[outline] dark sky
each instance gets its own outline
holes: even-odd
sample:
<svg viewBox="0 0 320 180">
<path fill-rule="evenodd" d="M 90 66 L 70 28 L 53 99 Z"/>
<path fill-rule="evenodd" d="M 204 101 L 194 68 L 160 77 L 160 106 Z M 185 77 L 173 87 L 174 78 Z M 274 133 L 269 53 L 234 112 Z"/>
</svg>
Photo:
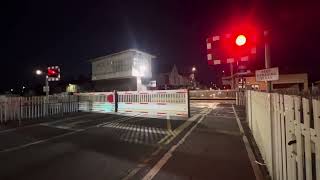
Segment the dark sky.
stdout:
<svg viewBox="0 0 320 180">
<path fill-rule="evenodd" d="M 260 29 L 267 29 L 271 31 L 272 64 L 280 67 L 280 72 L 308 72 L 311 80 L 320 80 L 319 46 L 320 38 L 320 3 L 311 2 L 307 4 L 297 3 L 293 1 L 260 1 L 256 0 L 250 1 L 243 0 L 239 1 L 215 0 L 203 1 L 199 0 L 195 1 L 184 0 L 178 1 L 171 0 L 123 1 L 118 0 L 110 1 L 83 1 L 63 0 L 47 1 L 33 0 L 23 1 L 11 0 L 6 3 L 2 2 L 1 19 L 1 47 L 2 51 L 0 63 L 1 69 L 0 74 L 3 80 L 0 85 L 0 89 L 5 90 L 22 85 L 31 86 L 41 80 L 33 76 L 32 71 L 38 67 L 45 67 L 49 65 L 61 65 L 64 79 L 70 79 L 81 74 L 88 75 L 90 71 L 90 65 L 88 59 L 130 48 L 136 48 L 156 55 L 159 64 L 176 64 L 182 68 L 188 68 L 195 64 L 199 70 L 198 78 L 204 81 L 215 80 L 222 67 L 207 67 L 206 62 L 206 52 L 205 41 L 206 37 L 218 31 L 234 18 L 253 17 Z M 257 58 L 257 64 L 263 65 L 263 59 Z"/>
</svg>

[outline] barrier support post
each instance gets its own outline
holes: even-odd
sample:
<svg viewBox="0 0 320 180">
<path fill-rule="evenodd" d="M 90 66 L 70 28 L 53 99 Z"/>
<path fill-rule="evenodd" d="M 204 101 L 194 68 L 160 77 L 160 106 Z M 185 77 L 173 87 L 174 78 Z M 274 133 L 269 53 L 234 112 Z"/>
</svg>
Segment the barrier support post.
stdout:
<svg viewBox="0 0 320 180">
<path fill-rule="evenodd" d="M 118 95 L 116 90 L 114 90 L 114 98 L 115 108 L 115 112 L 118 112 Z"/>
<path fill-rule="evenodd" d="M 186 95 L 187 101 L 188 114 L 188 118 L 192 117 L 191 116 L 190 105 L 190 91 L 191 90 L 187 89 L 187 97 Z"/>
</svg>

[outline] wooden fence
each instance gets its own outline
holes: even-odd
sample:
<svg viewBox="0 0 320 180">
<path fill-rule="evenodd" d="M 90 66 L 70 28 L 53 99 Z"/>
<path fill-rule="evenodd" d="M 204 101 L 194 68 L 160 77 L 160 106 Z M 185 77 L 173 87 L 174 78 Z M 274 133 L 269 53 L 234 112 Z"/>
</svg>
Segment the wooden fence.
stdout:
<svg viewBox="0 0 320 180">
<path fill-rule="evenodd" d="M 279 94 L 277 93 L 267 93 L 252 91 L 246 91 L 246 106 L 248 123 L 263 158 L 273 180 L 320 180 L 320 100 L 313 98 L 307 98 L 299 96 Z"/>
<path fill-rule="evenodd" d="M 4 123 L 8 121 L 13 120 L 29 119 L 38 118 L 59 114 L 63 113 L 76 112 L 78 111 L 78 96 L 70 96 L 60 95 L 58 96 L 50 96 L 48 97 L 44 96 L 22 97 L 6 97 L 0 99 L 0 123 Z"/>
</svg>

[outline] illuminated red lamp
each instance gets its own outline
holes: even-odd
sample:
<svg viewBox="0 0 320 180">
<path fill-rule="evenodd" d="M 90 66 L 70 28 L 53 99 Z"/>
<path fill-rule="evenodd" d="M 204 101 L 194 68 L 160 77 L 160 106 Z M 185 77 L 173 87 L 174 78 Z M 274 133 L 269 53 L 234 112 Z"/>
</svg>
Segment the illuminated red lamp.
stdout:
<svg viewBox="0 0 320 180">
<path fill-rule="evenodd" d="M 241 46 L 245 45 L 246 41 L 246 37 L 243 35 L 241 34 L 237 36 L 236 41 L 235 40 L 236 45 Z"/>
<path fill-rule="evenodd" d="M 59 75 L 58 74 L 58 72 L 54 69 L 48 69 L 48 76 L 50 77 Z"/>
</svg>

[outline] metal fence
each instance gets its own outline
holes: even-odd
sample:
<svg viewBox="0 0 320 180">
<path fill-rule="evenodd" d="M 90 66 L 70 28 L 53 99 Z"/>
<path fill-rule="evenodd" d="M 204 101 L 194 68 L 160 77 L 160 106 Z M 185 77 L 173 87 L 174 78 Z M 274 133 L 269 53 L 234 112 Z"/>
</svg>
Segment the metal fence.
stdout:
<svg viewBox="0 0 320 180">
<path fill-rule="evenodd" d="M 275 180 L 320 180 L 320 100 L 315 98 L 308 98 L 301 96 L 280 94 L 278 93 L 268 93 L 252 91 L 246 91 L 246 99 L 247 119 L 250 128 L 271 176 Z"/>
<path fill-rule="evenodd" d="M 194 91 L 190 91 L 190 99 L 193 100 L 202 100 L 200 99 L 207 100 L 205 99 L 214 100 L 235 100 L 236 98 L 236 96 L 237 90 L 192 90 Z"/>
<path fill-rule="evenodd" d="M 0 123 L 4 123 L 10 120 L 32 119 L 54 115 L 62 113 L 77 112 L 78 110 L 78 96 L 70 96 L 60 95 L 58 96 L 50 96 L 48 97 L 44 96 L 22 97 L 5 97 L 0 99 Z"/>
</svg>

